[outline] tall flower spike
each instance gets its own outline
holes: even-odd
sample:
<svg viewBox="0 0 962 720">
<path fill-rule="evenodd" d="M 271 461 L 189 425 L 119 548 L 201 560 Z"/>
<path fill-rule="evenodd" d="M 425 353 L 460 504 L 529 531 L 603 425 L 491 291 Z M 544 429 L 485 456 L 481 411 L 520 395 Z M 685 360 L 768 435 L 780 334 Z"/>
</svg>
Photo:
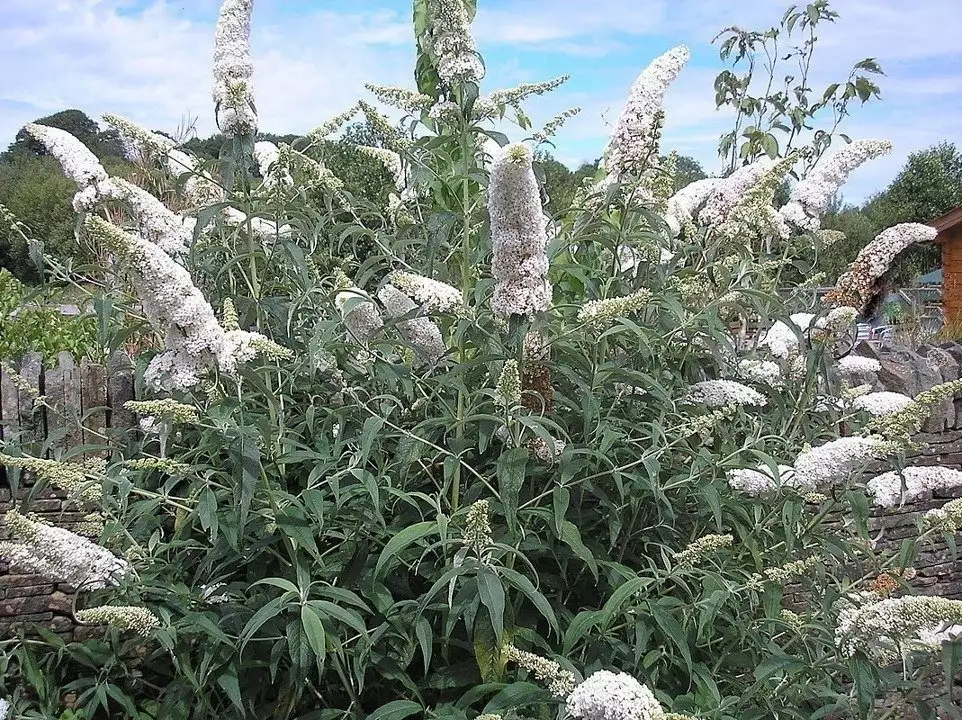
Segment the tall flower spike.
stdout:
<svg viewBox="0 0 962 720">
<path fill-rule="evenodd" d="M 511 144 L 501 149 L 491 165 L 488 193 L 488 202 L 493 250 L 492 273 L 496 280 L 491 307 L 497 315 L 507 318 L 513 315 L 532 316 L 548 309 L 551 291 L 547 278 L 548 266 L 546 247 L 548 241 L 538 184 L 533 171 L 531 150 L 521 144 Z"/>
<path fill-rule="evenodd" d="M 445 353 L 446 349 L 440 329 L 429 317 L 415 317 L 410 319 L 400 321 L 398 325 L 404 337 L 413 347 L 422 360 L 432 364 L 437 363 Z M 377 293 L 378 298 L 384 306 L 389 316 L 396 318 L 406 316 L 418 307 L 409 297 L 394 286 L 388 283 L 383 286 Z"/>
<path fill-rule="evenodd" d="M 855 140 L 825 159 L 805 178 L 796 184 L 792 191 L 789 202 L 779 211 L 783 218 L 800 229 L 811 232 L 819 230 L 821 223 L 821 218 L 835 194 L 847 180 L 851 172 L 867 161 L 890 153 L 893 147 L 891 142 L 883 140 Z"/>
<path fill-rule="evenodd" d="M 383 326 L 383 320 L 374 303 L 369 300 L 367 295 L 353 285 L 349 279 L 344 274 L 339 272 L 336 281 L 338 291 L 335 297 L 335 303 L 341 314 L 343 323 L 353 338 L 360 343 L 368 343 Z"/>
<path fill-rule="evenodd" d="M 715 226 L 723 223 L 749 190 L 758 184 L 764 174 L 771 169 L 774 164 L 769 158 L 763 157 L 754 163 L 740 168 L 719 182 L 708 197 L 704 207 L 700 212 L 698 218 L 701 223 L 705 225 Z"/>
<path fill-rule="evenodd" d="M 253 9 L 253 0 L 224 0 L 216 27 L 214 45 L 214 78 L 213 97 L 218 128 L 227 136 L 253 135 L 257 129 L 257 117 L 253 99 L 251 80 L 253 69 L 250 47 L 251 17 Z"/>
<path fill-rule="evenodd" d="M 100 606 L 77 611 L 75 616 L 78 621 L 85 624 L 100 625 L 107 625 L 123 631 L 131 631 L 143 637 L 148 637 L 154 629 L 160 626 L 160 622 L 156 616 L 145 608 L 134 606 Z"/>
<path fill-rule="evenodd" d="M 429 96 L 404 88 L 371 84 L 365 84 L 365 88 L 371 91 L 383 104 L 411 113 L 418 113 L 431 107 L 434 103 L 434 99 Z"/>
<path fill-rule="evenodd" d="M 678 46 L 655 59 L 638 77 L 631 88 L 627 102 L 614 128 L 603 162 L 610 176 L 619 181 L 626 176 L 637 176 L 658 159 L 658 135 L 663 116 L 663 103 L 666 91 L 688 62 L 690 53 L 686 46 Z"/>
<path fill-rule="evenodd" d="M 829 307 L 845 305 L 863 309 L 871 298 L 877 281 L 887 270 L 896 256 L 912 245 L 934 240 L 938 232 L 933 227 L 917 223 L 902 223 L 886 229 L 860 251 L 843 275 L 839 277 L 835 288 L 823 298 L 823 303 Z"/>
<path fill-rule="evenodd" d="M 483 75 L 483 66 L 478 55 L 475 41 L 471 33 L 470 20 L 464 0 L 428 0 L 428 13 L 431 21 L 428 41 L 431 53 L 434 57 L 438 75 L 445 84 L 452 85 L 469 82 L 478 83 Z"/>
<path fill-rule="evenodd" d="M 797 155 L 793 153 L 771 165 L 758 177 L 756 183 L 746 190 L 726 214 L 724 220 L 716 225 L 715 231 L 721 238 L 751 247 L 751 241 L 768 238 L 787 239 L 791 233 L 790 229 L 783 218 L 773 206 L 774 197 L 797 159 Z"/>
<path fill-rule="evenodd" d="M 42 144 L 45 148 L 60 164 L 65 175 L 75 182 L 80 191 L 90 186 L 108 179 L 108 175 L 94 154 L 73 135 L 63 130 L 38 124 L 30 123 L 24 128 L 32 137 Z"/>
<path fill-rule="evenodd" d="M 167 137 L 151 131 L 145 127 L 135 122 L 114 114 L 107 113 L 103 115 L 104 121 L 118 132 L 124 147 L 124 154 L 127 159 L 133 161 L 143 159 L 148 153 L 165 154 L 177 147 L 175 141 Z"/>
<path fill-rule="evenodd" d="M 902 503 L 909 503 L 925 496 L 935 490 L 950 490 L 962 486 L 962 472 L 944 467 L 936 466 L 906 467 L 901 474 L 895 471 L 886 472 L 875 477 L 868 482 L 868 490 L 874 497 L 875 504 L 884 507 L 894 507 Z"/>
<path fill-rule="evenodd" d="M 389 281 L 394 285 L 423 305 L 430 313 L 449 312 L 456 311 L 463 308 L 463 299 L 461 291 L 454 287 L 443 282 L 405 271 L 393 271 L 389 277 Z"/>
<path fill-rule="evenodd" d="M 5 514 L 6 525 L 16 542 L 0 542 L 0 556 L 9 559 L 12 564 L 29 571 L 35 572 L 55 581 L 64 582 L 78 589 L 91 590 L 115 586 L 132 571 L 129 564 L 109 551 L 70 531 L 26 518 L 14 509 Z"/>
<path fill-rule="evenodd" d="M 887 448 L 886 444 L 880 437 L 842 437 L 801 452 L 795 462 L 795 484 L 806 489 L 818 489 L 825 488 L 846 480 L 853 471 L 866 464 L 873 459 L 884 455 Z"/>
</svg>

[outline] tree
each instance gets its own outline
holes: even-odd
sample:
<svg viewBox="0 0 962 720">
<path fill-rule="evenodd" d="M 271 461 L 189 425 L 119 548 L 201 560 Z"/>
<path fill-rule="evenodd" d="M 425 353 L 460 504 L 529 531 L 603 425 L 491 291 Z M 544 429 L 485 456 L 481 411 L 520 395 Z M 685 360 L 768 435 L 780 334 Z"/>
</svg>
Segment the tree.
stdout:
<svg viewBox="0 0 962 720">
<path fill-rule="evenodd" d="M 116 132 L 111 129 L 101 130 L 98 124 L 81 110 L 69 109 L 35 120 L 35 123 L 64 130 L 72 134 L 100 158 L 123 155 L 123 149 Z M 25 130 L 21 129 L 18 133 L 15 141 L 0 158 L 0 162 L 9 162 L 24 155 L 46 155 L 43 146 L 28 134 Z"/>
<path fill-rule="evenodd" d="M 700 163 L 692 158 L 684 155 L 676 155 L 676 166 L 674 188 L 676 192 L 691 183 L 708 177 Z"/>
</svg>

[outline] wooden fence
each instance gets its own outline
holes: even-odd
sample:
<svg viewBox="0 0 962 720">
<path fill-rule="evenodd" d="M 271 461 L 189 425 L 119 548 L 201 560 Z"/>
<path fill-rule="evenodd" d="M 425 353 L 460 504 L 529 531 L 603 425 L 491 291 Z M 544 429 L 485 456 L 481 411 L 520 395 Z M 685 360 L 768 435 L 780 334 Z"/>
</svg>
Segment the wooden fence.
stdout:
<svg viewBox="0 0 962 720">
<path fill-rule="evenodd" d="M 103 446 L 109 442 L 125 442 L 127 431 L 136 425 L 136 417 L 123 405 L 135 397 L 133 362 L 125 352 L 117 351 L 110 356 L 105 366 L 85 358 L 78 365 L 69 353 L 61 353 L 55 365 L 45 367 L 41 356 L 35 353 L 27 354 L 20 363 L 6 362 L 0 369 L 0 438 L 7 444 L 14 444 L 51 457 L 60 456 L 82 446 Z M 38 402 L 31 389 L 37 389 L 45 402 Z M 82 453 L 85 457 L 99 454 L 92 449 Z"/>
</svg>

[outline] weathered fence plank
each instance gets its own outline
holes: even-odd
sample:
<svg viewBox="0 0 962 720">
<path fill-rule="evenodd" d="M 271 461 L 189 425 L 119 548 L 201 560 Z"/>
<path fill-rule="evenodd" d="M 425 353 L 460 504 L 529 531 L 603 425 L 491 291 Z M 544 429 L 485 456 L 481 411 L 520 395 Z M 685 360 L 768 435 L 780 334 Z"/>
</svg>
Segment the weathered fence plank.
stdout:
<svg viewBox="0 0 962 720">
<path fill-rule="evenodd" d="M 61 352 L 58 357 L 58 364 L 63 372 L 63 386 L 64 390 L 63 403 L 64 411 L 68 418 L 64 440 L 64 449 L 68 454 L 75 448 L 83 445 L 83 434 L 79 424 L 82 419 L 82 390 L 80 369 L 76 365 L 73 358 L 69 353 Z"/>
<path fill-rule="evenodd" d="M 9 372 L 0 366 L 0 418 L 2 418 L 3 432 L 3 438 L 7 441 L 16 441 L 20 431 L 19 420 L 19 393 Z"/>
<path fill-rule="evenodd" d="M 136 426 L 136 416 L 124 407 L 125 402 L 135 399 L 134 372 L 134 367 L 129 355 L 119 350 L 111 354 L 107 366 L 108 378 L 107 384 L 110 401 L 110 435 L 112 443 L 123 446 L 128 442 L 127 430 Z"/>
<path fill-rule="evenodd" d="M 25 444 L 30 443 L 42 443 L 45 438 L 44 407 L 37 404 L 35 396 L 31 392 L 29 388 L 35 389 L 39 393 L 42 385 L 43 357 L 38 353 L 27 353 L 23 358 L 19 372 L 22 379 L 21 386 L 18 390 L 19 420 L 23 434 L 21 442 Z"/>
<path fill-rule="evenodd" d="M 85 358 L 81 362 L 80 370 L 81 384 L 81 403 L 84 421 L 83 441 L 85 445 L 102 445 L 106 444 L 107 409 L 108 405 L 107 396 L 107 379 L 104 367 Z M 105 451 L 89 451 L 84 455 L 89 458 L 104 456 Z"/>
</svg>

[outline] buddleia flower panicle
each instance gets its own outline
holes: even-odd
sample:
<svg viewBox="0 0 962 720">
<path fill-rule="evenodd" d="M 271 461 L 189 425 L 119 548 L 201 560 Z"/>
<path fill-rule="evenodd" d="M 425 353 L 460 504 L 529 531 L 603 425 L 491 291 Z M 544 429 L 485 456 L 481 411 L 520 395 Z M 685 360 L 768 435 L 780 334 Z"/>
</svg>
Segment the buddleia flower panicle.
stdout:
<svg viewBox="0 0 962 720">
<path fill-rule="evenodd" d="M 614 673 L 603 669 L 592 674 L 575 688 L 566 700 L 566 708 L 569 715 L 580 720 L 665 720 L 665 711 L 648 687 L 626 673 Z"/>
<path fill-rule="evenodd" d="M 521 381 L 518 362 L 513 359 L 507 359 L 503 366 L 495 390 L 495 400 L 496 404 L 507 409 L 512 409 L 521 404 Z"/>
<path fill-rule="evenodd" d="M 854 307 L 840 306 L 832 309 L 825 315 L 816 319 L 811 325 L 809 335 L 813 342 L 830 342 L 846 332 L 851 330 L 858 316 L 858 312 Z"/>
<path fill-rule="evenodd" d="M 519 143 L 504 146 L 496 155 L 491 166 L 488 194 L 488 203 L 493 251 L 491 271 L 496 281 L 492 301 L 492 309 L 496 315 L 508 319 L 511 315 L 532 316 L 547 310 L 551 296 L 551 288 L 548 282 L 547 236 L 540 191 L 532 166 L 533 157 L 530 149 Z"/>
<path fill-rule="evenodd" d="M 363 344 L 369 342 L 383 327 L 383 320 L 375 305 L 363 291 L 353 285 L 346 275 L 339 271 L 336 278 L 337 292 L 335 296 L 335 304 L 340 312 L 344 324 L 353 338 L 358 342 Z"/>
<path fill-rule="evenodd" d="M 489 515 L 489 500 L 478 500 L 469 507 L 462 536 L 462 541 L 464 546 L 474 552 L 476 556 L 483 557 L 493 544 Z"/>
<path fill-rule="evenodd" d="M 558 132 L 559 129 L 565 124 L 567 120 L 580 114 L 581 108 L 575 107 L 566 110 L 546 122 L 542 129 L 532 135 L 532 139 L 537 143 L 545 143 Z"/>
<path fill-rule="evenodd" d="M 857 399 L 872 393 L 872 386 L 868 383 L 855 386 L 849 386 L 847 381 L 843 380 L 840 395 L 843 402 L 852 402 Z"/>
<path fill-rule="evenodd" d="M 546 94 L 558 88 L 570 79 L 570 75 L 566 74 L 549 80 L 533 83 L 523 83 L 515 88 L 495 90 L 490 95 L 490 102 L 495 105 L 502 106 L 517 106 L 532 97 Z"/>
<path fill-rule="evenodd" d="M 484 75 L 483 65 L 478 55 L 476 43 L 471 33 L 470 20 L 464 0 L 428 0 L 427 7 L 430 20 L 427 40 L 429 50 L 435 61 L 438 76 L 447 85 L 457 85 L 463 83 L 478 83 Z"/>
<path fill-rule="evenodd" d="M 882 391 L 878 392 L 869 392 L 853 398 L 852 407 L 857 410 L 865 411 L 874 416 L 884 416 L 902 411 L 912 403 L 912 398 L 897 392 Z M 867 384 L 859 388 L 871 388 Z"/>
<path fill-rule="evenodd" d="M 520 650 L 515 645 L 507 645 L 504 649 L 503 653 L 507 660 L 532 673 L 538 681 L 547 686 L 549 691 L 555 698 L 564 699 L 574 690 L 576 683 L 574 675 L 561 667 L 558 663 L 533 653 Z"/>
<path fill-rule="evenodd" d="M 430 313 L 456 312 L 463 308 L 463 300 L 461 291 L 448 284 L 410 272 L 402 271 L 394 271 L 388 277 L 389 282 L 401 290 L 423 306 Z"/>
<path fill-rule="evenodd" d="M 335 133 L 345 126 L 349 121 L 357 115 L 360 109 L 359 105 L 355 104 L 345 111 L 330 119 L 320 124 L 306 134 L 306 138 L 311 141 L 322 140 Z"/>
<path fill-rule="evenodd" d="M 79 504 L 99 503 L 103 496 L 102 484 L 103 480 L 103 473 L 91 473 L 95 477 L 89 477 L 84 465 L 49 459 L 24 456 L 15 457 L 0 452 L 0 464 L 10 467 L 16 467 L 35 474 L 38 477 L 67 492 L 69 500 Z"/>
<path fill-rule="evenodd" d="M 886 665 L 911 652 L 933 652 L 939 650 L 942 644 L 956 638 L 962 630 L 962 601 L 935 596 L 910 596 L 877 600 L 873 593 L 866 593 L 863 597 L 843 598 L 836 605 L 837 615 L 835 642 L 842 657 L 850 657 L 861 651 L 880 665 Z"/>
<path fill-rule="evenodd" d="M 749 587 L 760 587 L 763 582 L 768 582 L 783 585 L 803 575 L 823 562 L 816 554 L 806 558 L 789 562 L 781 566 L 767 568 L 761 573 L 756 573 L 750 576 L 747 583 Z"/>
<path fill-rule="evenodd" d="M 795 612 L 788 609 L 782 609 L 778 618 L 796 632 L 801 632 L 804 627 L 804 622 L 800 615 Z"/>
<path fill-rule="evenodd" d="M 723 220 L 715 224 L 714 228 L 719 237 L 730 242 L 737 242 L 751 246 L 752 241 L 773 238 L 788 239 L 791 233 L 789 226 L 773 207 L 774 198 L 797 159 L 797 154 L 791 154 L 785 158 L 766 166 L 758 175 L 748 174 L 748 178 L 755 178 L 754 182 L 743 191 L 733 204 L 725 209 Z"/>
<path fill-rule="evenodd" d="M 0 720 L 8 720 L 9 713 L 12 706 L 10 702 L 4 698 L 0 698 Z M 14 720 L 11 717 L 10 720 Z"/>
<path fill-rule="evenodd" d="M 125 159 L 134 162 L 144 161 L 151 154 L 159 156 L 165 155 L 176 147 L 176 142 L 170 138 L 154 132 L 135 122 L 115 114 L 105 113 L 102 118 L 107 124 L 116 130 L 123 144 Z"/>
<path fill-rule="evenodd" d="M 882 368 L 880 363 L 877 359 L 856 355 L 848 355 L 838 360 L 838 368 L 843 375 L 863 374 L 874 373 L 878 372 Z"/>
<path fill-rule="evenodd" d="M 391 107 L 399 109 L 409 113 L 417 113 L 429 109 L 434 103 L 434 98 L 405 88 L 365 83 L 364 87 L 373 93 L 379 101 Z"/>
<path fill-rule="evenodd" d="M 610 327 L 618 317 L 626 317 L 638 312 L 647 306 L 652 297 L 651 291 L 643 288 L 627 296 L 595 300 L 585 303 L 579 311 L 577 318 L 578 322 L 583 324 L 592 331 L 599 331 Z"/>
<path fill-rule="evenodd" d="M 30 122 L 24 129 L 48 151 L 60 164 L 64 174 L 76 183 L 78 190 L 83 190 L 88 187 L 108 179 L 108 175 L 95 155 L 75 137 L 67 131 Z"/>
<path fill-rule="evenodd" d="M 839 277 L 833 290 L 822 299 L 823 304 L 829 307 L 844 305 L 863 310 L 874 294 L 876 283 L 889 268 L 895 257 L 914 244 L 930 242 L 935 239 L 937 232 L 933 227 L 917 223 L 902 223 L 884 230 L 871 242 L 862 249 L 844 273 Z"/>
<path fill-rule="evenodd" d="M 196 407 L 168 398 L 154 400 L 132 401 L 125 402 L 124 408 L 142 417 L 147 416 L 152 416 L 174 424 L 191 424 L 199 421 L 199 413 Z"/>
<path fill-rule="evenodd" d="M 793 225 L 805 231 L 814 232 L 819 230 L 822 218 L 839 189 L 845 184 L 851 172 L 867 161 L 890 153 L 893 146 L 891 142 L 882 140 L 855 140 L 821 161 L 807 176 L 796 184 L 791 193 L 789 202 L 779 211 L 782 217 Z"/>
<path fill-rule="evenodd" d="M 949 501 L 940 508 L 931 509 L 926 512 L 923 517 L 923 525 L 928 529 L 937 529 L 943 532 L 951 533 L 962 527 L 962 498 L 958 498 Z"/>
<path fill-rule="evenodd" d="M 132 606 L 100 606 L 77 611 L 74 616 L 81 624 L 96 625 L 107 625 L 123 631 L 131 631 L 143 637 L 148 637 L 154 629 L 160 626 L 160 621 L 154 614 L 145 608 Z"/>
<path fill-rule="evenodd" d="M 690 52 L 686 46 L 678 46 L 655 59 L 638 77 L 632 86 L 624 108 L 616 123 L 603 159 L 604 167 L 612 178 L 619 181 L 628 176 L 639 177 L 652 163 L 657 163 L 659 146 L 660 126 L 663 120 L 663 101 L 667 89 L 677 78 L 690 58 Z"/>
<path fill-rule="evenodd" d="M 699 538 L 688 544 L 684 550 L 674 553 L 673 558 L 680 566 L 693 566 L 701 559 L 709 554 L 721 549 L 732 547 L 734 537 L 730 534 L 709 534 Z"/>
<path fill-rule="evenodd" d="M 730 470 L 726 473 L 726 478 L 731 489 L 754 497 L 760 497 L 775 491 L 782 487 L 796 487 L 794 468 L 787 465 L 778 465 L 776 474 L 766 465 L 760 465 L 756 468 L 738 468 Z M 808 489 L 803 486 L 802 490 Z"/>
<path fill-rule="evenodd" d="M 737 374 L 742 378 L 749 381 L 763 383 L 774 387 L 782 384 L 782 372 L 780 367 L 777 363 L 766 360 L 750 359 L 746 358 L 739 361 L 737 367 Z"/>
<path fill-rule="evenodd" d="M 126 460 L 122 462 L 125 468 L 136 470 L 156 470 L 171 476 L 182 476 L 188 474 L 191 468 L 189 464 L 184 463 L 168 458 L 154 458 L 149 457 Z"/>
<path fill-rule="evenodd" d="M 383 164 L 390 174 L 397 190 L 402 191 L 406 188 L 406 181 L 401 156 L 395 151 L 383 148 L 361 145 L 356 146 L 356 149 L 360 152 Z"/>
<path fill-rule="evenodd" d="M 704 405 L 711 408 L 738 406 L 756 406 L 761 407 L 767 405 L 767 399 L 762 394 L 750 387 L 736 381 L 716 379 L 698 382 L 691 386 L 685 398 L 686 403 Z"/>
<path fill-rule="evenodd" d="M 922 466 L 920 467 L 908 467 L 901 471 L 890 471 L 872 478 L 867 485 L 869 492 L 873 495 L 875 504 L 882 507 L 894 507 L 900 504 L 908 503 L 926 496 L 934 490 L 949 490 L 962 486 L 962 471 L 938 466 Z"/>
<path fill-rule="evenodd" d="M 799 351 L 800 339 L 794 328 L 787 323 L 780 320 L 773 324 L 759 344 L 759 348 L 767 350 L 773 357 L 784 360 L 788 359 Z M 805 331 L 810 327 L 816 316 L 812 313 L 797 313 L 789 316 L 789 321 L 797 327 L 804 337 Z"/>
<path fill-rule="evenodd" d="M 430 318 L 421 316 L 399 321 L 398 326 L 403 336 L 411 345 L 422 361 L 433 364 L 438 362 L 447 351 L 440 328 Z M 388 282 L 379 289 L 377 295 L 389 316 L 393 318 L 403 317 L 416 310 L 418 306 L 404 293 Z"/>
<path fill-rule="evenodd" d="M 877 417 L 867 426 L 866 431 L 875 433 L 903 448 L 910 448 L 913 444 L 913 436 L 918 433 L 925 422 L 931 415 L 934 407 L 940 403 L 962 392 L 962 379 L 939 384 L 919 394 L 901 410 Z"/>
<path fill-rule="evenodd" d="M 57 582 L 64 582 L 81 590 L 94 590 L 118 585 L 120 581 L 133 572 L 127 562 L 76 533 L 25 517 L 15 510 L 9 510 L 5 516 L 6 525 L 14 541 L 0 543 L 0 557 L 7 559 L 10 564 L 29 572 L 38 574 Z"/>
<path fill-rule="evenodd" d="M 678 234 L 681 228 L 687 224 L 691 223 L 697 211 L 720 184 L 725 181 L 718 178 L 705 178 L 688 184 L 669 198 L 667 204 L 666 221 L 674 234 Z"/>
<path fill-rule="evenodd" d="M 797 457 L 794 465 L 796 485 L 810 490 L 825 489 L 844 482 L 855 471 L 861 468 L 873 460 L 885 456 L 891 449 L 890 445 L 877 435 L 868 437 L 842 437 L 803 451 Z"/>
<path fill-rule="evenodd" d="M 221 7 L 214 38 L 214 78 L 213 97 L 218 128 L 228 137 L 247 135 L 256 134 L 258 120 L 254 104 L 252 88 L 253 63 L 250 50 L 251 17 L 253 10 L 253 0 L 224 0 Z"/>
</svg>

